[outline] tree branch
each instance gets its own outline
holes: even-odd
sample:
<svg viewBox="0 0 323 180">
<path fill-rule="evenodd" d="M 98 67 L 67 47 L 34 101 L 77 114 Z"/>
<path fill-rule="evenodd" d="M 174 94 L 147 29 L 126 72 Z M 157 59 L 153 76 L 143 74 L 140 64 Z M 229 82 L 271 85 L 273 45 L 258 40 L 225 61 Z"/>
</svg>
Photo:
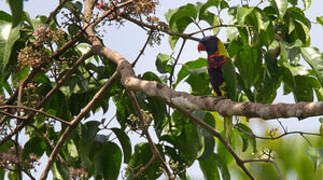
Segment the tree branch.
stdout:
<svg viewBox="0 0 323 180">
<path fill-rule="evenodd" d="M 148 32 L 150 33 L 149 34 L 144 45 L 140 51 L 138 55 L 132 64 L 132 67 L 134 67 L 141 56 L 144 52 L 145 48 L 146 48 L 153 33 L 153 30 L 152 30 Z"/>
</svg>

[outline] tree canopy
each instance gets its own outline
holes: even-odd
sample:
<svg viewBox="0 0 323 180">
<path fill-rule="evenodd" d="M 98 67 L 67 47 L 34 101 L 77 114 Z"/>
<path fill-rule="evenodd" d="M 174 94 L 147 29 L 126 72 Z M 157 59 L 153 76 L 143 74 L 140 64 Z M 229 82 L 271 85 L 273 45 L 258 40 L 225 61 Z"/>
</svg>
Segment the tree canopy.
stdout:
<svg viewBox="0 0 323 180">
<path fill-rule="evenodd" d="M 311 6 L 312 0 L 263 0 L 251 1 L 211 0 L 189 3 L 168 10 L 163 18 L 155 14 L 156 8 L 163 5 L 157 0 L 59 0 L 59 5 L 53 8 L 49 16 L 39 15 L 33 18 L 24 9 L 24 0 L 8 1 L 11 12 L 0 11 L 0 179 L 21 179 L 25 178 L 46 180 L 50 171 L 54 179 L 148 179 L 163 177 L 169 179 L 190 179 L 187 169 L 197 162 L 205 179 L 287 179 L 293 177 L 300 179 L 320 179 L 323 175 L 323 86 L 323 54 L 320 49 L 311 45 L 311 39 L 310 30 L 314 23 L 323 26 L 323 15 L 310 20 L 305 13 Z M 205 35 L 218 35 L 225 32 L 225 46 L 231 59 L 223 71 L 230 99 L 213 97 L 206 68 L 207 61 L 204 55 L 194 59 L 180 58 L 190 50 L 184 49 L 190 41 L 196 44 Z M 142 30 L 142 46 L 136 57 L 127 58 L 116 49 L 112 49 L 113 44 L 128 44 L 132 39 L 123 42 L 108 41 L 104 38 L 109 36 L 109 28 L 116 26 L 124 27 L 134 25 Z M 169 44 L 169 53 L 161 51 L 149 60 L 154 61 L 156 72 L 150 67 L 142 67 L 144 73 L 137 73 L 135 68 L 151 45 L 156 49 L 165 42 Z M 292 117 L 311 123 L 319 121 L 316 131 L 290 130 L 283 123 Z M 230 138 L 226 136 L 223 116 L 233 116 L 233 123 L 230 127 Z M 283 89 L 283 95 L 292 94 L 294 102 L 280 102 L 279 88 Z M 258 134 L 251 123 L 256 119 L 263 127 Z M 38 166 L 43 155 L 49 157 L 42 169 Z M 268 120 L 277 122 L 278 127 L 265 124 Z M 138 143 L 132 134 L 142 138 Z M 36 176 L 35 170 L 40 171 L 40 177 Z M 19 137 L 27 139 L 23 144 Z"/>
</svg>

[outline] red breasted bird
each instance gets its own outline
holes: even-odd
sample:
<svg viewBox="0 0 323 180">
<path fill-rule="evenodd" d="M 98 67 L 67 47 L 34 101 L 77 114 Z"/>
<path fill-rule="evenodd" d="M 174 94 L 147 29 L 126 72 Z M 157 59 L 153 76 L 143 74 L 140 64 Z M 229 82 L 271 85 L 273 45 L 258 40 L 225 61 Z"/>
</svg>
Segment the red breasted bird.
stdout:
<svg viewBox="0 0 323 180">
<path fill-rule="evenodd" d="M 208 61 L 208 65 L 207 65 L 209 77 L 212 87 L 217 96 L 225 96 L 225 94 L 222 88 L 224 87 L 226 83 L 225 83 L 223 75 L 223 66 L 226 61 L 229 57 L 227 52 L 224 47 L 224 44 L 215 36 L 209 36 L 202 38 L 199 42 L 198 47 L 198 51 L 206 51 L 208 56 L 207 61 Z"/>
<path fill-rule="evenodd" d="M 198 51 L 206 51 L 208 56 L 207 61 L 208 61 L 207 65 L 209 77 L 211 84 L 216 96 L 227 96 L 227 95 L 223 89 L 226 85 L 226 83 L 223 74 L 223 68 L 224 64 L 229 58 L 227 51 L 226 51 L 223 43 L 215 36 L 209 36 L 202 38 L 199 42 L 198 47 Z M 232 129 L 232 116 L 224 116 L 224 130 L 226 138 L 230 141 L 231 137 Z M 217 113 L 213 113 L 212 112 L 213 116 L 218 116 L 218 114 Z"/>
</svg>

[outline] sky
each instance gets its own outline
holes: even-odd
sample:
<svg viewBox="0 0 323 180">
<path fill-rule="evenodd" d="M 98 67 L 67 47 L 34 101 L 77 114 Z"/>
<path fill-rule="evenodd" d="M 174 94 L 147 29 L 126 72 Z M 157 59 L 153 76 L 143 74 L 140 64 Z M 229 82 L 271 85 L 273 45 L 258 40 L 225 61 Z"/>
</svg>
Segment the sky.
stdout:
<svg viewBox="0 0 323 180">
<path fill-rule="evenodd" d="M 102 34 L 104 35 L 104 43 L 110 48 L 116 50 L 131 62 L 134 60 L 141 49 L 146 38 L 146 32 L 139 27 L 131 23 L 125 23 L 124 26 L 107 26 Z M 137 75 L 144 72 L 149 71 L 157 72 L 155 66 L 155 60 L 158 53 L 163 53 L 168 54 L 172 53 L 167 40 L 167 34 L 162 39 L 160 47 L 156 45 L 147 47 L 144 54 L 135 67 L 135 71 Z M 57 5 L 58 0 L 30 0 L 24 2 L 24 10 L 30 14 L 32 19 L 37 15 L 43 15 L 48 16 L 49 14 Z M 317 118 L 309 118 L 306 120 L 300 122 L 295 118 L 289 118 L 288 120 L 284 120 L 282 124 L 287 125 L 289 130 L 297 130 L 312 131 L 318 129 L 319 125 Z M 194 3 L 199 1 L 193 0 L 176 0 L 160 0 L 160 3 L 156 11 L 156 16 L 161 18 L 161 20 L 165 21 L 164 14 L 169 8 L 176 8 L 187 3 Z M 206 54 L 199 54 L 196 49 L 197 44 L 193 41 L 188 41 L 179 60 L 179 64 L 183 64 L 188 61 L 196 59 Z M 317 24 L 313 24 L 310 32 L 311 36 L 311 46 L 318 47 L 323 52 L 323 43 L 322 38 L 323 26 Z M 314 23 L 316 16 L 323 16 L 323 10 L 322 12 L 323 0 L 313 0 L 311 8 L 305 12 L 306 16 Z M 255 132 L 256 133 L 260 133 L 265 128 L 271 126 L 279 126 L 275 123 L 271 122 L 264 124 L 258 120 L 253 120 L 249 123 Z M 274 102 L 286 102 L 293 103 L 294 99 L 292 95 L 282 96 L 282 91 L 280 88 L 278 95 Z M 190 170 L 189 174 L 194 177 L 201 177 L 202 175 L 198 168 L 196 162 Z M 9 7 L 5 2 L 5 0 L 0 0 L 0 10 L 10 13 Z M 108 118 L 114 115 L 115 108 L 111 104 L 111 109 L 105 114 L 95 115 Z M 189 91 L 189 87 L 186 85 L 181 85 L 176 90 Z M 220 39 L 225 40 L 225 29 L 222 29 L 219 35 Z M 191 32 L 197 30 L 197 28 L 191 25 L 186 32 Z M 180 40 L 175 49 L 175 54 L 176 56 L 181 42 Z M 42 171 L 43 163 L 42 163 L 37 173 L 38 174 Z M 133 135 L 136 141 L 141 141 L 142 139 Z M 42 157 L 41 161 L 46 162 L 47 157 Z M 228 24 L 228 20 L 226 17 L 224 20 L 226 24 Z M 176 70 L 177 71 L 181 68 L 178 66 Z M 200 0 L 201 2 L 205 2 L 205 0 Z M 117 126 L 116 124 L 112 124 L 112 126 Z M 26 139 L 21 140 L 26 142 Z"/>
</svg>

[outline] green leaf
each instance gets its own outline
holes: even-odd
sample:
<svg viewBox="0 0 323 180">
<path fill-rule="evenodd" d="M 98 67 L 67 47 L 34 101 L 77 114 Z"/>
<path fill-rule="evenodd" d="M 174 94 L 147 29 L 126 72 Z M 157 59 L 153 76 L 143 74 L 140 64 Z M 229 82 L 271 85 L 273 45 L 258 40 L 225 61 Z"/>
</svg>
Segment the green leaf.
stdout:
<svg viewBox="0 0 323 180">
<path fill-rule="evenodd" d="M 176 82 L 173 84 L 174 88 L 185 78 L 191 73 L 189 72 L 200 72 L 205 71 L 206 73 L 206 68 L 205 69 L 201 69 L 202 67 L 206 67 L 207 64 L 207 60 L 204 58 L 198 58 L 198 59 L 191 61 L 188 62 L 184 64 L 178 74 Z"/>
<path fill-rule="evenodd" d="M 171 121 L 174 125 L 174 128 L 172 130 L 166 138 L 164 136 L 164 140 L 174 145 L 174 147 L 179 150 L 178 151 L 181 157 L 185 160 L 185 165 L 190 166 L 198 157 L 202 147 L 201 142 L 201 136 L 199 132 L 199 128 L 194 124 L 187 118 L 183 116 L 180 112 L 176 111 L 172 114 L 171 119 L 172 117 Z"/>
<path fill-rule="evenodd" d="M 323 117 L 319 118 L 320 126 L 319 133 L 320 131 L 320 136 L 323 137 L 323 118 L 321 118 Z"/>
<path fill-rule="evenodd" d="M 34 30 L 38 29 L 40 26 L 44 25 L 47 19 L 47 17 L 42 15 L 37 15 L 35 19 L 32 20 L 32 25 Z"/>
<path fill-rule="evenodd" d="M 318 16 L 320 17 L 316 17 L 317 22 L 322 25 L 323 25 L 323 16 Z"/>
<path fill-rule="evenodd" d="M 284 95 L 288 94 L 289 93 L 296 88 L 296 83 L 295 79 L 293 75 L 289 69 L 285 67 L 282 67 L 281 70 L 281 72 L 284 84 Z"/>
<path fill-rule="evenodd" d="M 0 172 L 0 179 L 4 179 L 5 175 L 5 170 L 1 169 Z"/>
<path fill-rule="evenodd" d="M 202 160 L 199 160 L 199 165 L 201 170 L 202 170 L 204 177 L 205 180 L 219 180 L 220 178 L 220 176 L 216 162 L 214 159 L 214 156 L 211 156 L 207 158 Z M 213 153 L 212 155 L 214 155 Z"/>
<path fill-rule="evenodd" d="M 322 87 L 320 88 L 316 88 L 314 89 L 316 93 L 318 101 L 323 101 L 323 88 Z"/>
<path fill-rule="evenodd" d="M 207 22 L 210 26 L 213 26 L 220 25 L 220 20 L 218 16 L 208 11 L 206 11 L 204 12 L 199 14 L 199 20 L 203 20 Z M 213 30 L 213 34 L 215 35 L 219 32 L 220 28 L 214 28 Z"/>
<path fill-rule="evenodd" d="M 235 101 L 237 101 L 237 93 L 238 95 L 237 88 L 237 79 L 236 75 L 235 68 L 231 60 L 229 59 L 228 58 L 223 66 L 223 73 L 224 79 L 226 83 L 226 91 L 229 98 Z"/>
<path fill-rule="evenodd" d="M 116 106 L 117 112 L 116 116 L 118 121 L 121 126 L 121 129 L 123 129 L 126 127 L 126 123 L 132 123 L 127 119 L 130 115 L 131 114 L 135 114 L 135 112 L 133 108 L 132 104 L 127 95 L 125 95 L 123 91 L 120 91 L 119 93 L 114 96 L 113 95 L 113 100 Z"/>
<path fill-rule="evenodd" d="M 197 15 L 197 13 L 196 9 L 194 5 L 189 3 L 184 6 L 179 7 L 172 15 L 169 22 L 170 29 L 175 32 L 183 32 L 188 24 L 185 23 L 189 22 L 193 22 L 193 19 L 196 19 Z M 188 21 L 184 23 L 180 21 Z"/>
<path fill-rule="evenodd" d="M 79 44 L 74 48 L 81 54 L 79 55 L 83 55 L 90 51 L 91 49 L 90 45 L 83 43 Z"/>
<path fill-rule="evenodd" d="M 294 6 L 296 6 L 298 4 L 298 0 L 288 0 L 288 2 Z"/>
<path fill-rule="evenodd" d="M 221 0 L 209 0 L 205 3 L 204 3 L 200 9 L 199 13 L 201 14 L 205 12 L 208 8 L 214 6 L 218 7 L 219 5 L 219 1 L 223 1 Z"/>
<path fill-rule="evenodd" d="M 175 162 L 177 166 L 175 167 L 171 167 L 174 172 L 178 173 L 178 175 L 181 179 L 186 180 L 186 168 L 187 168 L 184 160 L 179 154 L 175 148 L 166 145 L 164 146 L 165 152 L 165 154 L 171 159 L 169 160 Z"/>
<path fill-rule="evenodd" d="M 12 18 L 13 28 L 20 24 L 21 21 L 23 17 L 23 0 L 11 0 L 7 1 L 9 4 L 12 14 Z"/>
<path fill-rule="evenodd" d="M 96 121 L 89 121 L 87 122 L 81 126 L 81 137 L 86 141 L 92 141 L 95 137 L 96 136 L 98 131 L 99 131 L 99 127 L 98 127 L 100 124 L 100 122 Z"/>
<path fill-rule="evenodd" d="M 19 180 L 18 174 L 17 173 L 13 171 L 9 171 L 7 177 L 8 175 L 8 179 L 11 180 Z"/>
<path fill-rule="evenodd" d="M 12 141 L 6 141 L 5 143 L 0 146 L 0 152 L 5 152 L 11 148 L 14 144 Z"/>
<path fill-rule="evenodd" d="M 157 136 L 160 137 L 166 124 L 167 124 L 167 111 L 166 104 L 159 99 L 155 97 L 145 96 L 144 99 L 146 106 L 145 108 L 151 113 L 152 113 L 154 122 L 154 127 L 156 131 Z M 151 72 L 147 72 L 143 75 L 143 79 L 146 80 L 152 81 L 156 81 L 161 83 L 161 81 L 158 76 Z"/>
<path fill-rule="evenodd" d="M 47 145 L 45 141 L 42 138 L 38 137 L 34 137 L 27 141 L 27 142 L 24 146 L 24 152 L 23 156 L 26 158 L 28 158 L 30 154 L 34 154 L 39 158 L 41 157 L 45 150 Z"/>
<path fill-rule="evenodd" d="M 280 17 L 282 18 L 285 14 L 286 11 L 288 7 L 288 1 L 286 0 L 273 0 L 272 3 L 273 3 L 275 8 L 276 8 L 278 12 Z"/>
<path fill-rule="evenodd" d="M 197 11 L 194 5 L 189 3 L 174 10 L 171 10 L 166 13 L 166 19 L 169 19 L 169 27 L 171 31 L 178 33 L 183 33 L 184 31 L 190 23 L 192 23 L 197 17 Z M 169 38 L 169 42 L 170 44 L 172 49 L 174 49 L 178 39 L 178 37 L 174 37 L 170 36 Z"/>
<path fill-rule="evenodd" d="M 315 81 L 317 80 L 312 77 L 308 76 L 297 76 L 295 77 L 296 85 L 296 89 L 293 90 L 294 95 L 295 99 L 296 102 L 305 101 L 309 102 L 313 101 L 313 86 L 317 86 L 316 85 Z"/>
<path fill-rule="evenodd" d="M 301 40 L 297 39 L 293 44 L 289 44 L 285 42 L 281 42 L 280 45 L 280 54 L 284 61 L 288 62 L 289 63 L 293 62 L 297 62 L 299 58 L 300 50 L 300 48 L 303 44 Z M 296 64 L 298 63 L 293 63 Z"/>
<path fill-rule="evenodd" d="M 250 89 L 250 87 L 258 82 L 263 72 L 262 60 L 261 53 L 260 49 L 254 47 L 250 47 L 245 44 L 244 45 L 240 51 L 236 54 L 234 62 L 240 73 L 241 79 L 243 82 L 245 89 Z"/>
<path fill-rule="evenodd" d="M 303 0 L 304 8 L 304 10 L 309 9 L 311 7 L 312 1 L 313 0 Z"/>
<path fill-rule="evenodd" d="M 214 150 L 215 143 L 214 136 L 209 133 L 208 131 L 203 128 L 199 127 L 198 129 L 201 135 L 202 135 L 201 140 L 202 147 L 197 158 L 202 160 L 208 157 L 213 154 Z M 214 119 L 213 115 L 209 112 L 199 110 L 193 112 L 193 115 L 198 117 L 208 124 L 209 125 L 214 128 L 216 127 L 215 119 Z"/>
<path fill-rule="evenodd" d="M 171 49 L 174 50 L 175 47 L 179 38 L 180 37 L 174 36 L 169 36 L 168 39 Z"/>
<path fill-rule="evenodd" d="M 223 0 L 221 0 L 220 4 L 220 8 L 223 9 L 229 8 L 230 7 L 227 1 Z"/>
<path fill-rule="evenodd" d="M 74 13 L 78 13 L 82 11 L 82 3 L 81 3 L 78 1 L 74 2 L 76 3 L 70 1 L 66 3 L 65 2 L 64 7 Z"/>
<path fill-rule="evenodd" d="M 25 68 L 21 70 L 21 71 L 14 75 L 14 80 L 15 82 L 19 82 L 25 78 L 26 78 L 30 70 L 30 67 L 25 67 Z"/>
<path fill-rule="evenodd" d="M 211 94 L 211 90 L 209 87 L 209 85 L 210 83 L 208 74 L 205 71 L 199 72 L 198 73 L 194 72 L 189 75 L 189 77 L 184 81 L 191 85 L 191 94 L 193 95 L 197 95 L 201 96 Z"/>
<path fill-rule="evenodd" d="M 313 163 L 316 170 L 322 163 L 323 165 L 323 148 L 320 148 L 308 147 L 306 150 L 307 155 L 309 156 Z"/>
<path fill-rule="evenodd" d="M 69 154 L 72 158 L 77 158 L 79 156 L 78 149 L 76 146 L 76 145 L 73 140 L 70 140 L 67 145 L 67 149 Z"/>
<path fill-rule="evenodd" d="M 20 26 L 13 26 L 12 21 L 12 17 L 8 14 L 2 11 L 0 11 L 0 70 L 3 72 L 8 64 L 11 56 L 12 50 L 14 49 L 13 47 L 15 43 L 20 37 Z"/>
<path fill-rule="evenodd" d="M 151 158 L 153 154 L 152 153 L 151 148 L 149 143 L 140 143 L 135 145 L 135 151 L 130 160 L 128 164 L 128 166 L 126 172 L 127 179 L 131 179 L 131 177 L 137 173 L 142 166 L 146 165 Z M 156 158 L 150 166 L 143 172 L 141 176 L 136 179 L 142 180 L 147 179 L 157 179 L 162 173 L 161 169 L 160 168 L 160 161 Z M 161 153 L 161 146 L 158 145 L 157 148 Z"/>
<path fill-rule="evenodd" d="M 278 66 L 277 59 L 270 54 L 271 53 L 266 53 L 264 58 L 265 62 L 265 73 L 262 81 L 255 86 L 256 92 L 255 96 L 256 100 L 256 102 L 265 103 L 263 104 L 272 103 L 275 98 L 277 94 L 277 89 L 280 87 L 281 83 L 281 74 L 280 70 Z"/>
<path fill-rule="evenodd" d="M 216 180 L 221 179 L 226 180 L 230 180 L 230 174 L 226 164 L 218 154 L 212 154 L 211 156 L 206 159 L 202 160 L 199 160 L 199 164 L 204 176 L 206 180 Z M 221 174 L 221 178 L 219 177 L 219 173 L 218 169 L 220 169 Z"/>
<path fill-rule="evenodd" d="M 289 18 L 296 21 L 297 22 L 301 23 L 308 27 L 309 28 L 311 28 L 311 21 L 305 16 L 304 11 L 303 12 L 300 8 L 294 7 L 290 7 L 292 8 L 288 8 L 286 12 L 286 16 L 288 13 Z"/>
<path fill-rule="evenodd" d="M 251 137 L 251 136 L 239 130 L 238 131 L 238 132 L 243 142 L 242 147 L 242 152 L 245 152 L 247 149 L 250 142 L 253 146 L 253 152 L 255 153 L 257 152 L 256 141 L 255 137 Z M 236 126 L 240 129 L 252 135 L 254 134 L 251 129 L 247 126 L 241 123 L 239 123 L 234 126 Z"/>
<path fill-rule="evenodd" d="M 118 178 L 121 165 L 122 157 L 122 153 L 119 147 L 115 143 L 109 142 L 101 143 L 103 142 L 95 142 L 93 145 L 90 155 L 93 157 L 93 161 L 95 162 L 95 170 L 96 174 L 95 179 L 114 179 L 116 180 Z"/>
<path fill-rule="evenodd" d="M 320 82 L 322 87 L 323 85 L 323 55 L 319 50 L 318 48 L 312 47 L 308 47 L 304 48 L 301 48 L 301 51 L 302 55 L 306 61 L 312 68 L 314 71 L 316 76 Z"/>
<path fill-rule="evenodd" d="M 239 7 L 237 10 L 237 17 L 236 17 L 238 21 L 238 22 L 240 25 L 244 25 L 245 24 L 245 20 L 248 15 L 251 14 L 254 9 L 254 7 Z"/>
<path fill-rule="evenodd" d="M 168 64 L 172 59 L 172 57 L 169 57 L 171 56 L 164 54 L 160 53 L 157 55 L 156 62 L 155 61 L 157 69 L 160 73 L 171 73 L 172 67 L 172 66 Z"/>
<path fill-rule="evenodd" d="M 131 155 L 132 150 L 131 147 L 131 143 L 130 139 L 126 133 L 120 129 L 118 128 L 112 128 L 110 129 L 114 132 L 118 139 L 122 147 L 124 155 L 124 162 L 127 163 L 129 162 Z"/>
<path fill-rule="evenodd" d="M 52 170 L 54 179 L 67 179 L 69 178 L 69 174 L 68 169 L 66 169 L 60 164 L 62 163 L 56 162 L 53 165 Z"/>
</svg>

